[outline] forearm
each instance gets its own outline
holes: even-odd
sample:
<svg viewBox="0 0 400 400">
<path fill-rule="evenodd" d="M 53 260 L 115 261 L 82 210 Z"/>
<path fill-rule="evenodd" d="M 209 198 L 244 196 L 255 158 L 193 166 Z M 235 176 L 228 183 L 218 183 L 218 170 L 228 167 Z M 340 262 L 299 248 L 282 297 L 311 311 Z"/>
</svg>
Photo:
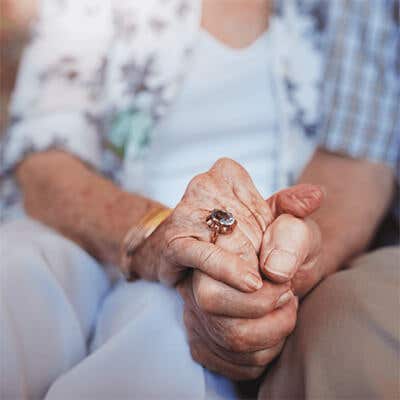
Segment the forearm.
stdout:
<svg viewBox="0 0 400 400">
<path fill-rule="evenodd" d="M 59 231 L 64 235 L 77 243 L 101 261 L 117 263 L 119 250 L 122 239 L 131 226 L 137 222 L 149 209 L 158 203 L 134 194 L 125 192 L 120 189 L 110 181 L 92 171 L 80 161 L 65 153 L 58 151 L 50 151 L 45 153 L 40 153 L 30 156 L 18 167 L 16 174 L 24 196 L 24 205 L 28 214 Z"/>
<path fill-rule="evenodd" d="M 323 246 L 322 261 L 324 265 L 324 274 L 327 275 L 341 268 L 345 262 L 366 249 L 389 206 L 393 195 L 394 183 L 393 172 L 386 166 L 361 160 L 355 160 L 318 150 L 298 180 L 303 183 L 312 183 L 321 185 L 326 188 L 327 195 L 322 207 L 313 215 L 313 219 L 319 224 L 323 238 Z"/>
</svg>

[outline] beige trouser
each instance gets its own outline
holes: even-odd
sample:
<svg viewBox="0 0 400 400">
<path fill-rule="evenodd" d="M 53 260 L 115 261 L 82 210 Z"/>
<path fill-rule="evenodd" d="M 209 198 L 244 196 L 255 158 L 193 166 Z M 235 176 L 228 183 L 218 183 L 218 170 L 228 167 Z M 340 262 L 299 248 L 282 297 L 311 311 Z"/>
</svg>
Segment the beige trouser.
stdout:
<svg viewBox="0 0 400 400">
<path fill-rule="evenodd" d="M 400 284 L 400 247 L 387 247 L 358 258 L 351 264 L 351 268 L 338 273 L 326 279 L 306 298 L 300 308 L 297 327 L 287 342 L 281 356 L 267 373 L 259 393 L 259 398 L 271 400 L 280 399 L 400 399 L 400 334 L 399 292 Z"/>
</svg>

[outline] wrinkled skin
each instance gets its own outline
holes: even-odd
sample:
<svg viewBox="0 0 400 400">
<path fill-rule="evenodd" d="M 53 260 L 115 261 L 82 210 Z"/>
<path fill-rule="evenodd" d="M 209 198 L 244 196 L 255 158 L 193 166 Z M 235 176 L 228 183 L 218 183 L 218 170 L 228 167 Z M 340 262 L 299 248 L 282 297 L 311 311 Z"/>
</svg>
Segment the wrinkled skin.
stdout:
<svg viewBox="0 0 400 400">
<path fill-rule="evenodd" d="M 302 296 L 322 278 L 319 257 L 321 249 L 321 236 L 317 225 L 310 219 L 303 220 L 284 214 L 274 220 L 264 234 L 260 257 L 260 268 L 268 279 L 264 280 L 262 288 L 254 293 L 242 293 L 224 284 L 213 279 L 200 271 L 196 271 L 179 284 L 178 288 L 185 302 L 184 319 L 192 355 L 195 360 L 209 369 L 235 380 L 255 379 L 262 374 L 266 367 L 281 351 L 286 338 L 295 327 L 297 316 L 298 300 L 297 296 Z M 281 273 L 271 272 L 267 269 L 277 270 L 281 263 L 269 256 L 273 250 L 280 249 L 285 256 L 287 251 L 291 256 L 295 255 L 290 268 L 284 263 L 286 277 Z M 282 299 L 283 303 L 279 303 L 279 297 L 286 294 Z"/>
<path fill-rule="evenodd" d="M 246 171 L 237 163 L 228 159 L 221 159 L 206 173 L 196 176 L 190 183 L 181 201 L 170 216 L 137 251 L 132 263 L 132 270 L 141 277 L 159 280 L 170 285 L 176 284 L 185 304 L 184 318 L 193 358 L 208 368 L 236 380 L 255 378 L 261 374 L 267 364 L 279 354 L 286 338 L 291 333 L 296 323 L 298 302 L 297 295 L 303 295 L 320 280 L 319 255 L 321 251 L 321 236 L 317 225 L 307 216 L 320 206 L 323 195 L 321 189 L 311 185 L 299 185 L 278 193 L 266 201 L 259 194 Z M 205 222 L 207 216 L 213 208 L 220 208 L 233 213 L 238 223 L 232 234 L 219 236 L 215 245 L 210 243 L 210 232 Z"/>
</svg>

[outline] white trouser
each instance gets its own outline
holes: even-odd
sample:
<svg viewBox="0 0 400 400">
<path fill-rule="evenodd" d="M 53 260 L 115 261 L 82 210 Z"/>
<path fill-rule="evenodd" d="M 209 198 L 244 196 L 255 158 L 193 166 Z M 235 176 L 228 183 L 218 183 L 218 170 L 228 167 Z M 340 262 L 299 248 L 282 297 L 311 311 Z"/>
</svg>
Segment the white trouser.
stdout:
<svg viewBox="0 0 400 400">
<path fill-rule="evenodd" d="M 102 266 L 76 245 L 53 231 L 34 221 L 26 219 L 0 226 L 0 285 L 0 357 L 1 369 L 0 380 L 0 400 L 46 399 L 51 400 L 98 400 L 163 398 L 180 399 L 235 398 L 233 386 L 229 381 L 205 370 L 191 359 L 182 323 L 182 304 L 175 290 L 164 287 L 160 284 L 140 281 L 129 284 L 119 279 L 114 285 Z"/>
</svg>

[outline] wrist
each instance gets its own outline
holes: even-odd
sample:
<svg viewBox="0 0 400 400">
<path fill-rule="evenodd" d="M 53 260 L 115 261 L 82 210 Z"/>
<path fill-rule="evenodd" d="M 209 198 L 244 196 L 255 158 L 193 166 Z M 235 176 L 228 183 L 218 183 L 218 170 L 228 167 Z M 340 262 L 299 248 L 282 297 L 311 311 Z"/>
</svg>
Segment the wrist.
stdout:
<svg viewBox="0 0 400 400">
<path fill-rule="evenodd" d="M 104 235 L 103 240 L 96 240 L 96 243 L 100 244 L 98 250 L 101 260 L 115 265 L 119 265 L 120 259 L 120 252 L 121 244 L 125 236 L 131 227 L 141 219 L 149 210 L 162 205 L 159 203 L 135 194 L 123 191 L 119 189 L 108 196 L 108 201 L 104 204 L 102 214 L 105 222 L 101 225 L 106 225 L 106 229 L 100 229 L 96 235 Z"/>
<path fill-rule="evenodd" d="M 132 270 L 131 266 L 133 257 L 136 251 L 151 234 L 167 219 L 173 210 L 160 205 L 155 205 L 141 217 L 141 219 L 133 224 L 124 236 L 121 242 L 120 250 L 119 263 L 121 271 L 128 281 L 132 280 L 136 276 L 136 272 Z"/>
<path fill-rule="evenodd" d="M 320 260 L 322 276 L 323 279 L 332 274 L 338 271 L 343 268 L 350 255 L 347 249 L 346 243 L 341 242 L 340 235 L 336 234 L 333 232 L 322 231 L 322 244 Z"/>
</svg>

